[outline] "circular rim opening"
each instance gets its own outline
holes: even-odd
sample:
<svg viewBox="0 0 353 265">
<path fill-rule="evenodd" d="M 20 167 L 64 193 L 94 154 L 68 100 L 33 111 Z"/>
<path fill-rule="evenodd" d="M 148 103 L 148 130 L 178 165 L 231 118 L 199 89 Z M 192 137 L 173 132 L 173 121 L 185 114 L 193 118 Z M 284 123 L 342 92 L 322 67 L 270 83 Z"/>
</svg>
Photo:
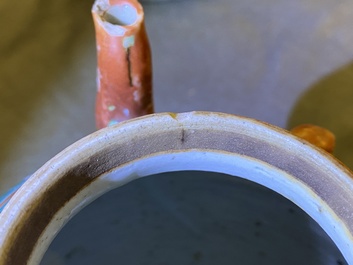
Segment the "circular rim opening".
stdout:
<svg viewBox="0 0 353 265">
<path fill-rule="evenodd" d="M 162 113 L 135 119 L 99 131 L 77 142 L 56 156 L 32 176 L 12 199 L 0 217 L 0 225 L 3 229 L 0 235 L 0 264 L 9 264 L 9 260 L 33 260 L 29 264 L 36 264 L 55 235 L 72 214 L 102 193 L 108 191 L 101 181 L 112 171 L 120 172 L 119 186 L 137 177 L 175 170 L 176 161 L 162 165 L 163 160 L 153 163 L 149 159 L 154 157 L 181 154 L 181 158 L 186 159 L 179 170 L 204 170 L 243 176 L 226 170 L 252 170 L 255 176 L 264 176 L 256 182 L 276 191 L 293 201 L 307 212 L 329 234 L 349 263 L 353 261 L 352 247 L 353 243 L 352 235 L 353 227 L 351 216 L 353 201 L 353 176 L 336 161 L 324 153 L 283 131 L 254 120 L 220 113 L 200 112 L 178 114 Z M 286 194 L 286 184 L 298 198 L 310 198 L 309 202 L 296 201 Z M 198 163 L 196 154 L 212 154 L 210 159 L 218 163 L 208 163 L 204 155 Z M 17 248 L 19 240 L 27 249 L 21 249 L 21 256 Z M 86 188 L 91 185 L 101 185 L 92 192 Z M 146 166 L 138 165 L 139 161 L 149 161 Z M 281 172 L 275 179 L 274 169 Z M 302 189 L 305 195 L 299 196 L 297 192 Z M 32 242 L 23 244 L 23 237 Z M 222 161 L 228 165 L 221 168 Z M 260 182 L 268 179 L 268 183 Z M 42 192 L 34 193 L 34 189 Z"/>
</svg>

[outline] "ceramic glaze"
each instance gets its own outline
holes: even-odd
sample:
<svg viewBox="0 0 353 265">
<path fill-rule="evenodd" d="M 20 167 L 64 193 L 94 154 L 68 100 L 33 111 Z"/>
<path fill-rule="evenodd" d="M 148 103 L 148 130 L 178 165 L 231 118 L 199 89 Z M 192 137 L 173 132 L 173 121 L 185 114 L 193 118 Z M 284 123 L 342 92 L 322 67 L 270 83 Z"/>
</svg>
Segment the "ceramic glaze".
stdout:
<svg viewBox="0 0 353 265">
<path fill-rule="evenodd" d="M 229 175 L 199 170 L 166 172 L 138 179 L 105 194 L 86 207 L 64 226 L 49 247 L 40 265 L 90 265 L 99 264 L 103 265 L 114 264 L 118 261 L 122 264 L 164 264 L 175 265 L 186 264 L 195 265 L 199 264 L 210 265 L 214 264 L 231 265 L 237 264 L 248 265 L 252 264 L 271 265 L 304 265 L 347 264 L 338 249 L 318 224 L 296 205 L 275 192 L 251 181 Z M 192 159 L 200 154 L 190 153 L 190 157 L 184 159 Z M 176 163 L 183 162 L 177 157 Z"/>
<path fill-rule="evenodd" d="M 232 176 L 239 176 L 267 187 L 282 195 L 299 206 L 321 226 L 332 239 L 350 265 L 353 260 L 352 251 L 353 241 L 352 237 L 353 225 L 352 217 L 353 187 L 352 174 L 338 162 L 328 154 L 280 129 L 253 120 L 226 114 L 201 112 L 179 114 L 158 114 L 131 120 L 99 131 L 79 141 L 65 150 L 46 164 L 28 180 L 12 198 L 0 217 L 0 245 L 0 264 L 38 264 L 54 237 L 69 220 L 84 207 L 104 193 L 141 177 L 165 172 L 191 170 L 223 173 Z"/>
<path fill-rule="evenodd" d="M 153 112 L 151 55 L 144 24 L 142 6 L 135 0 L 97 0 L 92 8 L 97 40 L 97 87 L 96 119 L 98 128 L 105 128 L 82 139 L 55 156 L 34 174 L 0 198 L 0 237 L 0 265 L 79 264 L 121 263 L 126 264 L 183 264 L 264 264 L 353 264 L 353 174 L 329 154 L 281 129 L 250 119 L 227 114 L 208 112 L 164 113 L 135 118 Z M 314 143 L 324 143 L 323 148 L 332 152 L 334 144 L 332 136 L 316 139 L 318 134 L 311 131 L 305 136 Z M 131 187 L 141 181 L 145 191 L 159 203 L 159 207 L 146 207 L 146 198 Z M 169 175 L 177 176 L 175 192 L 171 189 Z M 114 213 L 101 211 L 113 203 L 118 205 Z M 140 222 L 150 226 L 137 226 L 136 215 L 141 215 Z M 163 227 L 168 234 L 168 238 L 161 238 Z M 91 203 L 91 205 L 70 222 L 72 218 Z M 293 130 L 294 134 L 302 136 L 302 130 Z M 87 237 L 91 232 L 96 233 L 93 239 Z M 117 237 L 103 237 L 104 232 Z M 305 254 L 295 255 L 298 248 Z M 108 198 L 106 204 L 101 205 L 103 198 Z M 134 195 L 123 193 L 126 189 Z M 69 238 L 79 231 L 79 236 Z M 132 204 L 140 198 L 140 204 Z M 116 192 L 117 197 L 108 196 Z M 154 218 L 147 218 L 153 212 Z M 99 197 L 111 191 L 107 196 Z"/>
<path fill-rule="evenodd" d="M 153 113 L 152 92 L 152 71 L 150 47 L 146 33 L 144 22 L 144 15 L 141 5 L 135 0 L 98 0 L 93 4 L 92 13 L 96 32 L 97 62 L 97 84 L 98 88 L 96 100 L 96 119 L 97 127 L 101 128 L 112 125 L 125 120 L 144 115 Z"/>
</svg>

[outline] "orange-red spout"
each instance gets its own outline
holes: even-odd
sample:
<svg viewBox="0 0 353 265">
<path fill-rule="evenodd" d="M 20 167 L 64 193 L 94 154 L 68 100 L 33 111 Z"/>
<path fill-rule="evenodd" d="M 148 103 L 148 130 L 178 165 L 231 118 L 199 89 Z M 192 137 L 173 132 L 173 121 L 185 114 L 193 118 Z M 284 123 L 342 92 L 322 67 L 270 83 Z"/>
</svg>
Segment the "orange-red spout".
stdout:
<svg viewBox="0 0 353 265">
<path fill-rule="evenodd" d="M 96 0 L 93 6 L 92 11 L 96 34 L 97 60 L 97 86 L 98 88 L 96 102 L 96 121 L 98 129 L 115 124 L 121 121 L 148 114 L 153 113 L 152 82 L 152 67 L 150 47 L 147 36 L 144 23 L 144 15 L 142 7 L 137 0 Z"/>
</svg>

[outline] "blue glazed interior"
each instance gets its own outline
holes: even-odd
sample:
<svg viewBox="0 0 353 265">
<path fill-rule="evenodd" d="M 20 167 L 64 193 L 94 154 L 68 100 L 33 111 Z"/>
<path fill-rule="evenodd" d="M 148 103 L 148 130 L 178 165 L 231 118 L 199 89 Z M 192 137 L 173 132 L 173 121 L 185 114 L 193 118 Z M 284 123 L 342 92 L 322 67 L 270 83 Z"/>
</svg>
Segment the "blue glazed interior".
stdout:
<svg viewBox="0 0 353 265">
<path fill-rule="evenodd" d="M 292 265 L 296 264 L 318 265 L 347 264 L 337 247 L 317 223 L 297 206 L 277 193 L 255 183 L 239 178 L 217 173 L 194 171 L 184 171 L 180 172 L 165 173 L 142 178 L 107 193 L 85 208 L 68 223 L 53 241 L 43 259 L 41 265 L 120 264 L 167 264 L 171 265 L 188 264 L 220 264 L 224 265 L 237 264 L 249 265 L 253 264 L 272 265 L 283 264 Z"/>
</svg>

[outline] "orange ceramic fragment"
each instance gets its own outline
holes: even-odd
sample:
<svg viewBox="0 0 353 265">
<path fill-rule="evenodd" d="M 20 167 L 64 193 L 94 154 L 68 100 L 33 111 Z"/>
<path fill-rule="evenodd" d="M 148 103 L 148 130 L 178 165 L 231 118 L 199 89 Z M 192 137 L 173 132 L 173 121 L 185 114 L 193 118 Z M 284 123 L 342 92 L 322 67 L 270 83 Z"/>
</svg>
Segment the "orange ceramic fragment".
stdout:
<svg viewBox="0 0 353 265">
<path fill-rule="evenodd" d="M 96 102 L 96 122 L 99 129 L 119 122 L 125 120 L 151 113 L 153 112 L 152 89 L 152 74 L 151 55 L 150 48 L 144 24 L 144 15 L 142 7 L 137 0 L 98 0 L 93 4 L 92 12 L 96 34 L 97 60 L 97 84 L 98 88 Z"/>
<path fill-rule="evenodd" d="M 334 134 L 330 131 L 324 128 L 315 125 L 309 124 L 302 124 L 292 129 L 291 132 L 292 134 L 301 138 L 307 141 L 316 146 L 325 150 L 330 153 L 333 153 L 335 145 L 335 138 Z"/>
</svg>

